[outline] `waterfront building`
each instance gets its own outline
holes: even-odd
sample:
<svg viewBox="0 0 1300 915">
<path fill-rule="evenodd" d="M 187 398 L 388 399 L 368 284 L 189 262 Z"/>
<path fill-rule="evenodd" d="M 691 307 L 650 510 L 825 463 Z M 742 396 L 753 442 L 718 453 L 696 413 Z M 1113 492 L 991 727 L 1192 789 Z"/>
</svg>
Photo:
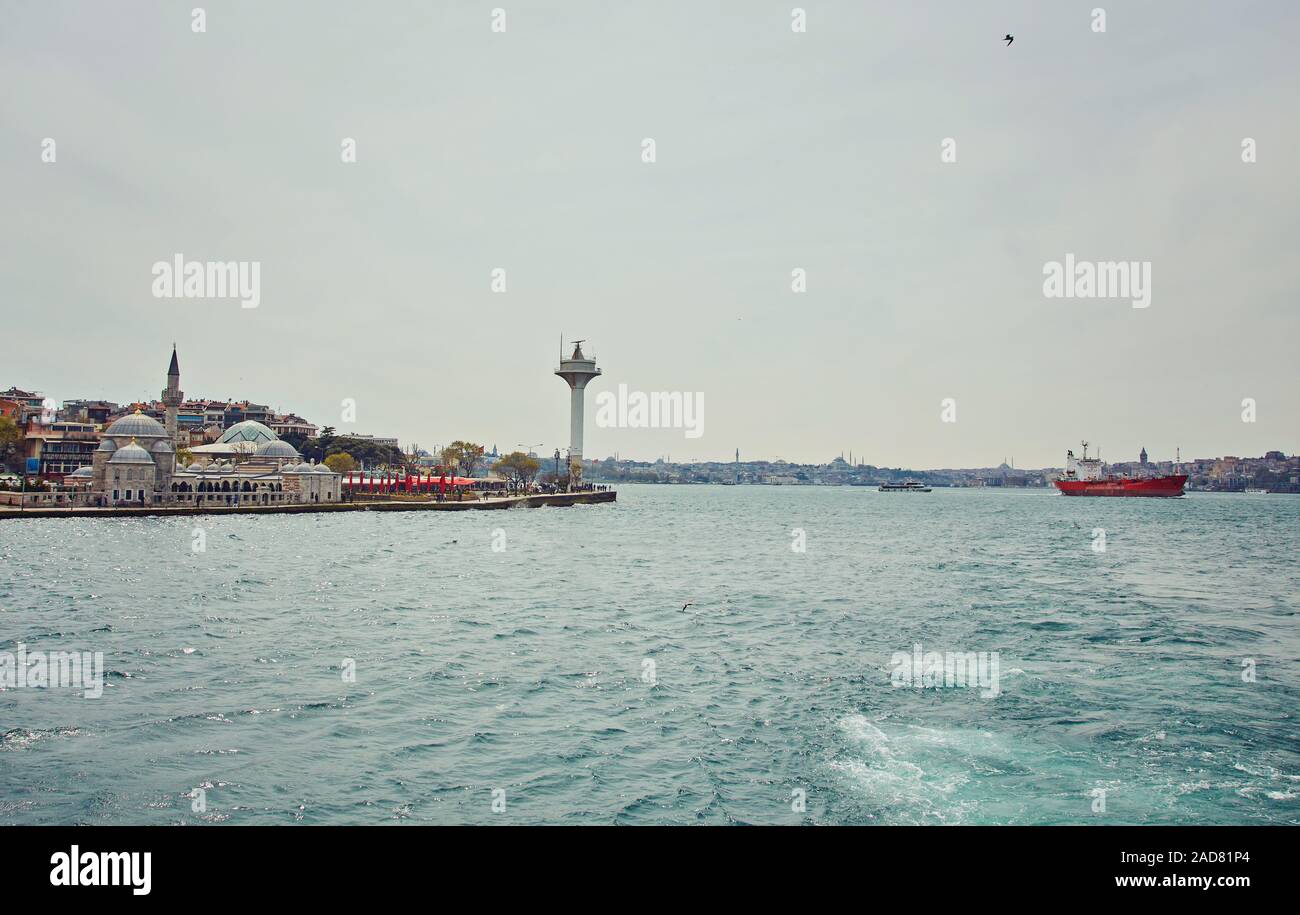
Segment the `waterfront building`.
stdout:
<svg viewBox="0 0 1300 915">
<path fill-rule="evenodd" d="M 399 448 L 399 439 L 394 436 L 379 436 L 367 434 L 351 433 L 336 433 L 336 437 L 343 438 L 354 439 L 371 443 Z"/>
<path fill-rule="evenodd" d="M 42 393 L 23 390 L 12 386 L 8 391 L 0 392 L 0 399 L 11 402 L 18 406 L 17 415 L 14 420 L 20 427 L 25 426 L 32 417 L 40 417 L 44 408 L 44 397 Z"/>
<path fill-rule="evenodd" d="M 143 505 L 157 504 L 164 501 L 163 495 L 170 491 L 171 479 L 175 469 L 175 450 L 164 425 L 140 411 L 114 421 L 107 427 L 93 456 L 90 498 L 95 504 L 112 505 L 131 503 Z"/>
<path fill-rule="evenodd" d="M 58 419 L 63 421 L 90 423 L 98 427 L 107 423 L 110 417 L 121 409 L 118 404 L 102 400 L 73 399 L 64 401 L 58 413 Z"/>
<path fill-rule="evenodd" d="M 34 420 L 29 423 L 25 436 L 25 457 L 38 460 L 38 474 L 44 478 L 58 480 L 91 463 L 100 438 L 94 423 L 57 421 L 45 425 Z"/>
<path fill-rule="evenodd" d="M 224 430 L 214 443 L 191 447 L 190 451 L 197 458 L 213 459 L 218 458 L 234 459 L 251 457 L 256 454 L 259 445 L 279 440 L 277 434 L 263 423 L 252 420 L 245 420 Z"/>
<path fill-rule="evenodd" d="M 89 465 L 69 474 L 77 482 L 88 481 L 82 499 L 91 506 L 223 505 L 339 502 L 341 495 L 341 477 L 324 465 L 304 463 L 299 453 L 258 420 L 244 420 L 227 428 L 215 444 L 194 448 L 196 460 L 187 467 L 177 467 L 174 440 L 177 434 L 176 424 L 161 422 L 138 407 L 135 412 L 117 419 L 104 430 Z M 163 395 L 168 420 L 181 404 L 178 361 L 174 351 L 168 371 L 168 386 Z"/>
<path fill-rule="evenodd" d="M 233 426 L 246 421 L 253 421 L 264 425 L 272 420 L 275 415 L 274 411 L 268 406 L 252 403 L 248 401 L 241 401 L 228 403 L 224 413 L 224 426 L 228 429 Z"/>
<path fill-rule="evenodd" d="M 267 423 L 268 427 L 280 437 L 291 435 L 299 436 L 305 439 L 315 438 L 319 432 L 319 427 L 295 414 L 290 413 L 277 416 Z"/>
</svg>

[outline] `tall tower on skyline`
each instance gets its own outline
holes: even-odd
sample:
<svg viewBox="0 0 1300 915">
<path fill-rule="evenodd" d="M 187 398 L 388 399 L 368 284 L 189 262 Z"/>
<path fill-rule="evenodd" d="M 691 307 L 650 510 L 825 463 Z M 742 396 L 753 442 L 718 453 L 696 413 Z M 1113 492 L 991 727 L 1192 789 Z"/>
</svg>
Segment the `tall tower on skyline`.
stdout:
<svg viewBox="0 0 1300 915">
<path fill-rule="evenodd" d="M 566 381 L 571 389 L 570 465 L 576 462 L 580 465 L 582 461 L 584 417 L 584 402 L 585 388 L 590 380 L 602 374 L 600 369 L 596 367 L 595 361 L 586 357 L 581 350 L 582 339 L 574 342 L 573 354 L 567 359 L 562 359 L 555 373 Z"/>
<path fill-rule="evenodd" d="M 161 392 L 162 402 L 165 408 L 165 427 L 173 448 L 178 447 L 178 434 L 177 411 L 183 400 L 183 394 L 179 386 L 180 375 L 175 343 L 167 375 L 167 388 Z"/>
</svg>

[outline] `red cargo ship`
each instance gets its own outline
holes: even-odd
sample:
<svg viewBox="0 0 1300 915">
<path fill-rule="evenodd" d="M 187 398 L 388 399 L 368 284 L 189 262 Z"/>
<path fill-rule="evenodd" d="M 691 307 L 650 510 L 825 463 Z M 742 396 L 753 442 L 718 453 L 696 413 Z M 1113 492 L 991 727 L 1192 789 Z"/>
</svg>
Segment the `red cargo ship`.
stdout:
<svg viewBox="0 0 1300 915">
<path fill-rule="evenodd" d="M 1152 497 L 1182 497 L 1188 477 L 1184 474 L 1172 474 L 1160 476 L 1131 478 L 1111 475 L 1105 472 L 1103 462 L 1097 458 L 1087 458 L 1087 442 L 1083 442 L 1083 458 L 1076 458 L 1071 450 L 1067 452 L 1067 467 L 1063 475 L 1054 482 L 1063 495 L 1074 496 Z M 1145 450 L 1142 457 L 1145 462 Z"/>
</svg>

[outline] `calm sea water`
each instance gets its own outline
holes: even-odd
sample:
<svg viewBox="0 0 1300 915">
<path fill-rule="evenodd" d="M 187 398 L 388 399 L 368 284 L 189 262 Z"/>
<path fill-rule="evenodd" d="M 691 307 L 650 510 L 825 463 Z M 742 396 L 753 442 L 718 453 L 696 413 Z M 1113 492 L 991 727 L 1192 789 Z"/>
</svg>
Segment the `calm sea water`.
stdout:
<svg viewBox="0 0 1300 915">
<path fill-rule="evenodd" d="M 616 505 L 488 512 L 114 520 L 43 520 L 0 523 L 0 650 L 102 650 L 108 674 L 101 699 L 61 688 L 0 691 L 0 823 L 631 823 L 1300 823 L 1300 566 L 1300 497 L 1193 494 L 1181 500 L 1066 499 L 1053 493 L 963 490 L 891 495 L 858 488 L 624 486 Z M 986 699 L 977 688 L 892 688 L 890 657 L 918 643 L 927 650 L 998 651 L 1001 695 Z M 192 551 L 196 520 L 205 528 L 206 551 Z M 1094 552 L 1093 528 L 1105 528 L 1107 551 Z M 344 658 L 355 659 L 355 682 L 344 681 Z"/>
</svg>

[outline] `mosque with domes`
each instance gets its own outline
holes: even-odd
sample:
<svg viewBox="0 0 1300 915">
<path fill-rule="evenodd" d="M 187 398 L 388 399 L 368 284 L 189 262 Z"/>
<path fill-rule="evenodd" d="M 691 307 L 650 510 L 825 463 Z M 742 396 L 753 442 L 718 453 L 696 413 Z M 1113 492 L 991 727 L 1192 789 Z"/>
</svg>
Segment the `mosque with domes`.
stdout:
<svg viewBox="0 0 1300 915">
<path fill-rule="evenodd" d="M 295 448 L 262 423 L 249 420 L 230 426 L 216 443 L 191 449 L 195 460 L 185 467 L 177 467 L 176 443 L 177 435 L 176 410 L 182 402 L 177 354 L 174 349 L 168 371 L 168 384 L 161 397 L 166 410 L 166 424 L 139 412 L 120 418 L 105 429 L 90 466 L 80 468 L 69 476 L 76 481 L 89 480 L 88 503 L 105 507 L 180 506 L 212 507 L 251 504 L 267 505 L 338 502 L 341 498 L 341 477 L 324 465 L 305 462 Z"/>
</svg>

